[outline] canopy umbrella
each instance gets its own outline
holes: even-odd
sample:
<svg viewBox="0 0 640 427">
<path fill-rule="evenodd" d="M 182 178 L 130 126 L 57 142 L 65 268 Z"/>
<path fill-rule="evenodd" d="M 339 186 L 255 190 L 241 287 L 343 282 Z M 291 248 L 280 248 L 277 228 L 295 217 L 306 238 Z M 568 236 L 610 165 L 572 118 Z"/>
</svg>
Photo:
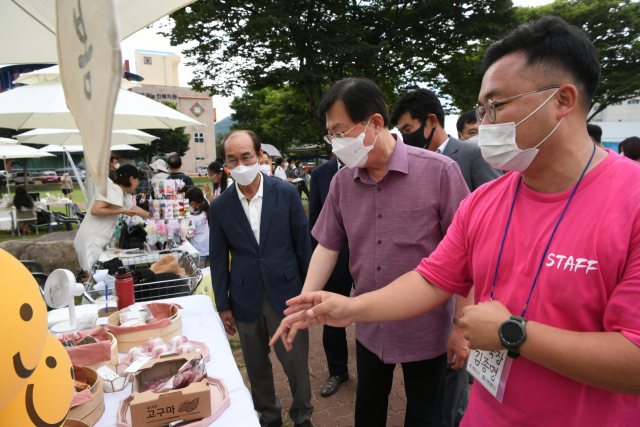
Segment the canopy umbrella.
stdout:
<svg viewBox="0 0 640 427">
<path fill-rule="evenodd" d="M 265 153 L 266 152 L 269 156 L 273 158 L 282 157 L 282 155 L 274 145 L 262 143 L 261 147 Z"/>
<path fill-rule="evenodd" d="M 61 76 L 58 64 L 44 69 L 37 70 L 20 75 L 13 83 L 27 85 L 32 84 L 36 84 L 44 82 L 61 82 Z M 120 88 L 126 90 L 135 87 L 141 87 L 141 84 L 134 81 L 130 81 L 122 78 Z"/>
<path fill-rule="evenodd" d="M 19 142 L 24 143 L 71 147 L 76 146 L 82 147 L 82 139 L 79 130 L 75 129 L 34 129 L 15 136 Z M 112 133 L 111 145 L 113 150 L 115 146 L 125 144 L 133 145 L 142 144 L 148 145 L 158 137 L 149 134 L 138 130 L 117 130 Z"/>
<path fill-rule="evenodd" d="M 53 157 L 51 153 L 42 152 L 37 149 L 17 144 L 10 143 L 8 144 L 2 143 L 0 146 L 0 160 L 4 161 L 14 159 L 22 159 L 46 157 Z M 7 193 L 10 193 L 10 185 L 7 179 Z M 5 137 L 3 140 L 7 140 Z"/>
<path fill-rule="evenodd" d="M 84 147 L 81 145 L 69 145 L 65 146 L 55 145 L 48 145 L 38 149 L 38 151 L 50 153 L 61 153 L 65 152 L 74 153 L 80 153 L 84 152 Z M 138 151 L 138 149 L 130 145 L 124 144 L 111 146 L 110 151 Z"/>
<path fill-rule="evenodd" d="M 18 140 L 7 138 L 0 138 L 0 145 L 7 145 L 7 144 L 11 145 L 18 144 L 19 142 Z"/>
<path fill-rule="evenodd" d="M 0 93 L 0 126 L 17 130 L 22 129 L 48 128 L 61 129 L 77 129 L 76 121 L 67 107 L 61 82 L 43 82 L 16 88 L 12 90 Z M 136 129 L 174 129 L 179 127 L 205 125 L 163 104 L 131 91 L 119 89 L 113 124 L 113 130 Z"/>
<path fill-rule="evenodd" d="M 0 13 L 0 39 L 5 41 L 0 46 L 0 64 L 19 63 L 59 63 L 56 45 L 56 17 L 55 0 L 4 0 L 2 6 L 2 13 Z M 125 39 L 137 31 L 148 26 L 155 21 L 191 3 L 196 0 L 116 0 L 117 18 L 121 40 Z M 20 34 L 29 36 L 15 37 Z"/>
</svg>

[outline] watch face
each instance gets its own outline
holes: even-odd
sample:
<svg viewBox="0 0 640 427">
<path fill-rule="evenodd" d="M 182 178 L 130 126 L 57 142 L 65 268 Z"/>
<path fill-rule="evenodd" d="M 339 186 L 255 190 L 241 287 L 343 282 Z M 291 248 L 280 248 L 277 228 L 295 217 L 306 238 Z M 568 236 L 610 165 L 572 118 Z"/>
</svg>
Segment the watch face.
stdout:
<svg viewBox="0 0 640 427">
<path fill-rule="evenodd" d="M 501 334 L 504 340 L 508 344 L 519 344 L 523 336 L 523 331 L 520 325 L 514 321 L 510 321 L 504 323 L 501 328 Z"/>
</svg>

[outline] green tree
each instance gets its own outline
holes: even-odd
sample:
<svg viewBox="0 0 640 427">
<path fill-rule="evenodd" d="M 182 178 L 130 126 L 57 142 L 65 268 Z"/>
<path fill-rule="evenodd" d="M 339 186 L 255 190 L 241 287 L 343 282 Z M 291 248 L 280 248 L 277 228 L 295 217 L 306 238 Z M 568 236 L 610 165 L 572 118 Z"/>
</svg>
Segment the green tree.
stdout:
<svg viewBox="0 0 640 427">
<path fill-rule="evenodd" d="M 640 3 L 633 1 L 607 0 L 557 0 L 550 4 L 538 7 L 518 8 L 516 14 L 521 23 L 546 15 L 555 15 L 584 30 L 598 50 L 602 68 L 601 83 L 592 102 L 592 110 L 588 121 L 611 104 L 640 96 Z"/>
<path fill-rule="evenodd" d="M 185 133 L 183 127 L 174 129 L 145 129 L 145 132 L 160 138 L 153 141 L 148 145 L 137 145 L 138 151 L 134 151 L 120 152 L 121 157 L 133 159 L 139 157 L 143 158 L 145 162 L 150 163 L 152 158 L 156 156 L 171 154 L 175 153 L 180 156 L 184 156 L 189 148 L 190 135 Z M 163 104 L 176 110 L 178 104 L 166 101 L 162 101 Z"/>
<path fill-rule="evenodd" d="M 169 35 L 173 45 L 196 42 L 195 46 L 183 52 L 197 68 L 191 84 L 196 90 L 208 90 L 213 94 L 229 95 L 238 87 L 251 87 L 252 91 L 287 86 L 302 97 L 308 119 L 313 123 L 315 140 L 320 141 L 325 132 L 323 119 L 317 116 L 317 106 L 322 93 L 331 83 L 344 77 L 359 76 L 370 78 L 379 84 L 387 97 L 387 101 L 391 106 L 403 91 L 420 83 L 435 84 L 448 77 L 440 71 L 455 69 L 454 54 L 467 52 L 472 41 L 495 38 L 512 19 L 512 0 L 428 0 L 406 1 L 376 0 L 361 2 L 350 0 L 299 0 L 291 1 L 259 0 L 251 2 L 236 0 L 201 0 L 173 14 L 175 26 Z"/>
</svg>

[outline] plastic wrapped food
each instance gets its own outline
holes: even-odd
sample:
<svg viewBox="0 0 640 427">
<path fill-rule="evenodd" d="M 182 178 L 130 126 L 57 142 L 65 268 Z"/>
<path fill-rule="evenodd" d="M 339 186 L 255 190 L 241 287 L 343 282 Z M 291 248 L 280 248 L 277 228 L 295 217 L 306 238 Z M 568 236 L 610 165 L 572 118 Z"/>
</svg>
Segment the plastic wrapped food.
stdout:
<svg viewBox="0 0 640 427">
<path fill-rule="evenodd" d="M 87 335 L 87 336 L 80 340 L 74 343 L 77 346 L 89 344 L 94 344 L 99 342 L 97 339 L 90 335 Z"/>
<path fill-rule="evenodd" d="M 178 346 L 182 344 L 186 343 L 189 341 L 187 337 L 183 335 L 181 336 L 177 336 L 172 338 L 170 342 L 170 347 L 171 345 L 172 349 L 177 349 Z"/>
<path fill-rule="evenodd" d="M 159 337 L 151 337 L 146 343 L 146 348 L 148 352 L 150 352 L 157 346 L 165 344 L 165 342 L 163 338 Z"/>
<path fill-rule="evenodd" d="M 153 348 L 150 354 L 151 357 L 155 359 L 157 358 L 161 355 L 166 353 L 170 353 L 173 351 L 172 350 L 169 345 L 165 344 L 163 344 L 157 346 Z"/>
<path fill-rule="evenodd" d="M 65 347 L 73 347 L 75 346 L 72 340 L 71 339 L 67 339 L 67 340 L 62 341 L 62 345 Z"/>
<path fill-rule="evenodd" d="M 90 386 L 86 383 L 78 381 L 74 381 L 74 387 L 77 392 L 81 392 L 81 391 L 90 389 Z"/>
<path fill-rule="evenodd" d="M 193 369 L 194 374 L 194 378 L 193 382 L 199 382 L 203 380 L 206 375 L 206 368 L 205 364 L 204 359 L 200 359 L 196 364 L 196 365 Z"/>
<path fill-rule="evenodd" d="M 160 377 L 162 378 L 157 378 L 144 384 L 143 385 L 140 391 L 141 392 L 151 391 L 155 391 L 160 387 L 164 385 L 171 377 Z"/>
<path fill-rule="evenodd" d="M 181 344 L 176 347 L 175 352 L 178 354 L 186 354 L 191 353 L 196 351 L 196 348 L 194 344 L 189 342 L 188 342 Z"/>
<path fill-rule="evenodd" d="M 129 350 L 127 357 L 127 359 L 130 363 L 134 361 L 141 356 L 147 356 L 147 351 L 146 347 L 141 346 L 137 346 Z"/>
</svg>

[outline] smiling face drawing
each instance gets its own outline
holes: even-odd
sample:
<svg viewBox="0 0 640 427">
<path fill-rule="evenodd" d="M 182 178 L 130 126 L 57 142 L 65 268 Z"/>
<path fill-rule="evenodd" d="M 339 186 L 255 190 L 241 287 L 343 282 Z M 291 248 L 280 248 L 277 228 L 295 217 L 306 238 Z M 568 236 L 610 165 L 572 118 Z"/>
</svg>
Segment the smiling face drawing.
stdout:
<svg viewBox="0 0 640 427">
<path fill-rule="evenodd" d="M 73 395 L 74 382 L 72 365 L 68 354 L 62 345 L 51 333 L 47 333 L 45 348 L 35 370 L 28 380 L 26 385 L 10 403 L 0 411 L 0 426 L 49 427 L 58 427 L 63 424 L 68 414 Z"/>
<path fill-rule="evenodd" d="M 45 344 L 47 329 L 46 306 L 40 293 L 37 283 L 31 274 L 17 259 L 7 252 L 0 249 L 0 268 L 3 272 L 0 282 L 0 295 L 2 295 L 3 308 L 0 312 L 0 322 L 3 326 L 0 330 L 0 381 L 0 408 L 11 402 L 25 385 L 33 373 L 40 358 Z"/>
</svg>

